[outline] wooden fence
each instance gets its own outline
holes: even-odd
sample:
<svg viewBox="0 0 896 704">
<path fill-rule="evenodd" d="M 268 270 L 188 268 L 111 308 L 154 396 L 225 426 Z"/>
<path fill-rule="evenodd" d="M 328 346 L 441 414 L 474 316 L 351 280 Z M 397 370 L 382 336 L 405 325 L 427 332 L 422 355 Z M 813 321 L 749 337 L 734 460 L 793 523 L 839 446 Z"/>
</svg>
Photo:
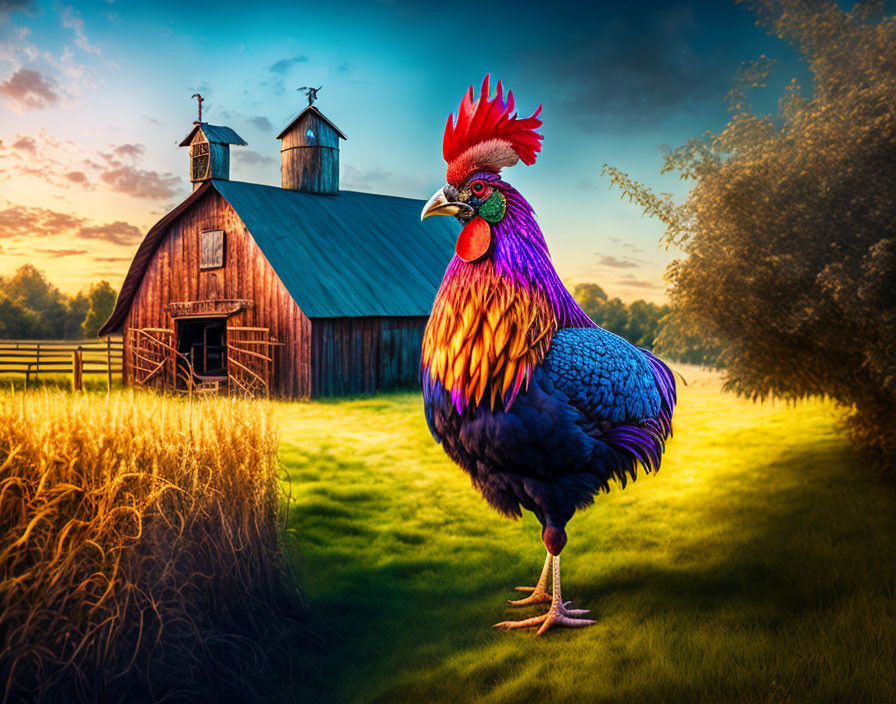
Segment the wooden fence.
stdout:
<svg viewBox="0 0 896 704">
<path fill-rule="evenodd" d="M 25 374 L 26 386 L 32 378 L 37 379 L 43 374 L 73 374 L 73 383 L 78 387 L 81 375 L 98 374 L 106 374 L 107 383 L 111 386 L 113 376 L 122 374 L 123 343 L 121 336 L 108 336 L 104 339 L 82 340 L 0 340 L 0 375 L 9 374 Z"/>
</svg>

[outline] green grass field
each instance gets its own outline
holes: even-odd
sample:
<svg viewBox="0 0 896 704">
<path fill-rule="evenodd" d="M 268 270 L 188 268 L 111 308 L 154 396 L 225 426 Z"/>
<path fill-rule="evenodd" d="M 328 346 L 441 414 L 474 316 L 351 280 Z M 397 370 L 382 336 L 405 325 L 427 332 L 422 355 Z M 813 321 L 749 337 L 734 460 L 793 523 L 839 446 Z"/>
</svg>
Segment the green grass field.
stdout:
<svg viewBox="0 0 896 704">
<path fill-rule="evenodd" d="M 281 456 L 292 496 L 290 525 L 297 531 L 301 577 L 318 646 L 302 658 L 308 685 L 307 702 L 896 702 L 896 490 L 859 461 L 837 429 L 830 406 L 819 402 L 760 406 L 722 393 L 717 378 L 689 369 L 662 471 L 598 498 L 596 506 L 572 519 L 563 559 L 564 597 L 591 611 L 598 624 L 583 630 L 554 630 L 536 639 L 533 631 L 496 632 L 491 623 L 541 613 L 546 606 L 510 610 L 505 603 L 515 585 L 534 584 L 544 559 L 538 524 L 532 515 L 513 523 L 494 513 L 428 435 L 417 394 L 407 394 L 337 402 L 276 405 L 281 427 Z"/>
</svg>

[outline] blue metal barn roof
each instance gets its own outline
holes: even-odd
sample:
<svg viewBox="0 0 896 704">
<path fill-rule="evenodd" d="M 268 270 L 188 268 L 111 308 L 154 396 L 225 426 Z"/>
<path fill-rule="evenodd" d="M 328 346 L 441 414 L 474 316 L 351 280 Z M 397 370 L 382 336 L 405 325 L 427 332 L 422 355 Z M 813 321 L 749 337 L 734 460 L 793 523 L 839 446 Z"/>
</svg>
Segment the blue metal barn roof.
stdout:
<svg viewBox="0 0 896 704">
<path fill-rule="evenodd" d="M 336 196 L 315 195 L 274 187 L 235 181 L 215 181 L 214 186 L 235 210 L 301 310 L 309 317 L 428 316 L 437 290 L 453 251 L 459 224 L 452 218 L 438 218 L 420 223 L 420 213 L 425 201 L 344 190 Z"/>
<path fill-rule="evenodd" d="M 419 215 L 425 201 L 343 190 L 336 196 L 310 194 L 269 186 L 233 181 L 206 181 L 184 201 L 153 226 L 140 245 L 123 284 L 115 309 L 99 333 L 103 335 L 120 330 L 146 269 L 172 223 L 210 190 L 215 188 L 234 209 L 304 314 L 309 317 L 427 316 L 448 263 L 453 254 L 459 227 L 454 218 L 432 218 L 421 224 Z"/>
<path fill-rule="evenodd" d="M 191 142 L 196 132 L 201 129 L 208 141 L 214 143 L 240 145 L 248 145 L 231 127 L 212 125 L 203 122 L 202 124 L 195 124 L 186 137 L 180 142 L 179 146 L 188 146 Z"/>
</svg>

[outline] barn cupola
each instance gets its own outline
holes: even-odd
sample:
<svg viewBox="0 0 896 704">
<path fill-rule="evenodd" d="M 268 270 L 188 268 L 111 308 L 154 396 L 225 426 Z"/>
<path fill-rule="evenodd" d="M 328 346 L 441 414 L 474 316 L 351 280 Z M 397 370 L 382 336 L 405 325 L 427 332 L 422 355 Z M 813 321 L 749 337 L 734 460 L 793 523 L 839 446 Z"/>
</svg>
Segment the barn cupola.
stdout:
<svg viewBox="0 0 896 704">
<path fill-rule="evenodd" d="M 202 121 L 202 96 L 195 94 L 199 101 L 199 119 L 193 123 L 193 128 L 185 138 L 179 143 L 180 147 L 190 147 L 190 177 L 194 191 L 204 182 L 211 179 L 229 180 L 229 168 L 230 164 L 229 145 L 248 145 L 235 131 L 228 127 L 211 125 Z"/>
<path fill-rule="evenodd" d="M 339 191 L 339 140 L 347 137 L 312 104 L 318 89 L 299 89 L 308 91 L 309 104 L 281 132 L 277 137 L 281 142 L 281 182 L 284 189 L 313 193 L 336 195 Z"/>
</svg>

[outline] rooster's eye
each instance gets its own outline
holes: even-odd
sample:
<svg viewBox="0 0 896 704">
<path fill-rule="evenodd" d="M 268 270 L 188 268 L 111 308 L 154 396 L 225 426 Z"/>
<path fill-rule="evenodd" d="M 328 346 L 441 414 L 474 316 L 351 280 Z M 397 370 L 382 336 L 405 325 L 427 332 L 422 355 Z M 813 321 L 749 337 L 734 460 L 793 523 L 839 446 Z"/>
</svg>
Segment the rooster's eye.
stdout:
<svg viewBox="0 0 896 704">
<path fill-rule="evenodd" d="M 483 181 L 477 180 L 473 181 L 470 187 L 473 195 L 478 197 L 484 195 L 487 189 L 486 185 Z"/>
</svg>

